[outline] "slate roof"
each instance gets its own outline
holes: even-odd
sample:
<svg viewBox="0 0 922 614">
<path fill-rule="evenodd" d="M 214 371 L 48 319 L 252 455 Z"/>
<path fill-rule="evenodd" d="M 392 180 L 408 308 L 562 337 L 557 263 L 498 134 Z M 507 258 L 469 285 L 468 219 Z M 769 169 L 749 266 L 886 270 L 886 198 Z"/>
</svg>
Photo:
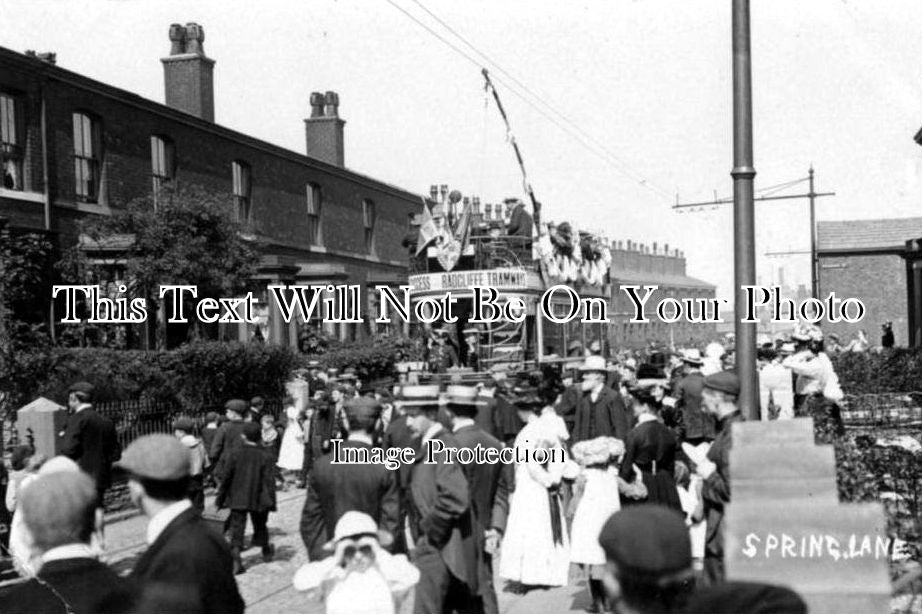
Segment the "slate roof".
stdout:
<svg viewBox="0 0 922 614">
<path fill-rule="evenodd" d="M 844 251 L 903 251 L 906 241 L 922 237 L 922 217 L 907 218 L 831 221 L 820 221 L 817 225 L 817 252 Z"/>
</svg>

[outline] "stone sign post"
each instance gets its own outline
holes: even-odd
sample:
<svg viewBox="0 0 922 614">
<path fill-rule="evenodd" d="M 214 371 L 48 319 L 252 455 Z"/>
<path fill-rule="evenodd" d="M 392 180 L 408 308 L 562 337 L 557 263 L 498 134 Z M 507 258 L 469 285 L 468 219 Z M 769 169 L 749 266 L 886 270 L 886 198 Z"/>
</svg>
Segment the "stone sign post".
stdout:
<svg viewBox="0 0 922 614">
<path fill-rule="evenodd" d="M 42 454 L 49 458 L 56 456 L 58 451 L 58 441 L 57 434 L 64 429 L 67 418 L 67 413 L 64 407 L 44 397 L 40 397 L 18 410 L 16 425 L 20 443 L 33 445 L 36 453 Z"/>
<path fill-rule="evenodd" d="M 891 543 L 882 506 L 878 503 L 840 504 L 837 495 L 834 453 L 832 446 L 815 446 L 812 419 L 804 418 L 786 421 L 744 422 L 734 424 L 733 445 L 730 453 L 731 497 L 725 521 L 727 579 L 737 581 L 751 581 L 786 586 L 798 592 L 807 602 L 810 614 L 887 614 L 889 610 L 890 584 L 888 567 Z"/>
</svg>

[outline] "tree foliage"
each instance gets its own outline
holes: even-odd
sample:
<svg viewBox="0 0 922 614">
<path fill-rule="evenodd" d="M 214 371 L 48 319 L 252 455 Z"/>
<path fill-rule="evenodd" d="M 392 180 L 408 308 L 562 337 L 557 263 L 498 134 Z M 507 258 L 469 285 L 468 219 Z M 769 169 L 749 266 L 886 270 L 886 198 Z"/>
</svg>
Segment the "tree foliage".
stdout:
<svg viewBox="0 0 922 614">
<path fill-rule="evenodd" d="M 215 194 L 196 186 L 183 186 L 175 188 L 166 188 L 153 195 L 136 199 L 112 215 L 91 218 L 82 223 L 81 231 L 97 245 L 124 242 L 124 273 L 134 296 L 142 296 L 150 300 L 157 299 L 159 285 L 195 285 L 198 289 L 198 298 L 230 296 L 243 292 L 255 271 L 257 260 L 256 250 L 242 237 L 242 226 L 231 219 L 232 199 L 228 194 Z M 92 268 L 80 247 L 69 254 L 78 271 Z"/>
</svg>

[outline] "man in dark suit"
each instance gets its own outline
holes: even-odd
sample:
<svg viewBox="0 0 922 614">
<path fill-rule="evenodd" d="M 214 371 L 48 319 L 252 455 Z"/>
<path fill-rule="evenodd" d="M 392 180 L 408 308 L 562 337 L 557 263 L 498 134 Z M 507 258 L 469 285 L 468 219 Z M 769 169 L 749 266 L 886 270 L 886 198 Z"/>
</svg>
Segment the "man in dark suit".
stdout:
<svg viewBox="0 0 922 614">
<path fill-rule="evenodd" d="M 92 405 L 93 395 L 93 386 L 86 382 L 79 382 L 72 385 L 69 390 L 68 402 L 69 414 L 65 428 L 59 435 L 59 453 L 74 460 L 82 470 L 95 481 L 97 494 L 97 507 L 102 507 L 105 490 L 111 485 L 111 465 L 120 458 L 120 448 L 115 427 L 112 421 L 96 412 Z"/>
<path fill-rule="evenodd" d="M 333 554 L 323 548 L 333 537 L 335 525 L 346 511 L 361 511 L 374 519 L 379 528 L 385 530 L 395 537 L 403 529 L 398 523 L 400 505 L 397 473 L 380 464 L 367 463 L 373 444 L 372 440 L 381 409 L 377 401 L 366 396 L 345 401 L 344 409 L 349 425 L 348 438 L 344 441 L 334 441 L 332 450 L 317 460 L 309 482 L 300 526 L 301 534 L 311 562 Z"/>
<path fill-rule="evenodd" d="M 135 440 L 127 449 L 117 466 L 128 473 L 130 498 L 149 519 L 146 537 L 149 546 L 134 566 L 130 576 L 144 587 L 155 587 L 169 592 L 184 602 L 174 611 L 193 612 L 204 614 L 242 614 L 244 607 L 233 573 L 233 559 L 229 548 L 223 537 L 206 526 L 186 496 L 188 486 L 190 461 L 188 449 L 176 438 L 168 435 L 148 435 Z"/>
<path fill-rule="evenodd" d="M 526 211 L 524 202 L 518 199 L 513 198 L 504 200 L 507 205 L 513 205 L 507 228 L 507 234 L 511 236 L 517 236 L 532 239 L 533 223 L 532 216 Z"/>
<path fill-rule="evenodd" d="M 734 423 L 742 420 L 738 404 L 740 384 L 736 372 L 724 371 L 709 375 L 705 378 L 702 398 L 705 411 L 717 419 L 719 432 L 708 452 L 705 460 L 696 465 L 695 471 L 703 480 L 701 493 L 707 525 L 706 530 L 704 569 L 704 579 L 709 586 L 725 582 L 724 555 L 725 551 L 723 519 L 726 507 L 731 502 L 729 457 L 732 444 L 732 428 Z"/>
<path fill-rule="evenodd" d="M 420 580 L 417 586 L 415 602 L 415 614 L 438 614 L 456 612 L 467 614 L 479 612 L 477 547 L 470 507 L 470 491 L 464 474 L 458 462 L 449 462 L 445 450 L 458 447 L 458 440 L 439 423 L 439 385 L 415 385 L 402 387 L 400 401 L 407 414 L 407 423 L 411 432 L 421 438 L 421 447 L 413 467 L 410 483 L 410 528 L 414 540 L 413 561 L 420 570 Z"/>
<path fill-rule="evenodd" d="M 604 385 L 607 372 L 606 360 L 600 356 L 588 356 L 579 369 L 582 376 L 582 394 L 578 403 L 571 440 L 573 444 L 603 436 L 616 438 L 625 441 L 630 428 L 630 420 L 620 395 Z"/>
<path fill-rule="evenodd" d="M 714 418 L 702 410 L 702 394 L 705 378 L 701 371 L 703 361 L 698 350 L 683 352 L 682 359 L 686 366 L 686 375 L 676 383 L 674 395 L 677 401 L 677 407 L 681 412 L 682 440 L 692 445 L 714 440 L 716 429 Z"/>
<path fill-rule="evenodd" d="M 382 440 L 382 446 L 386 451 L 392 448 L 411 448 L 419 454 L 420 439 L 411 432 L 407 423 L 407 416 L 396 401 L 395 408 L 396 416 L 392 418 L 384 432 Z M 397 471 L 397 478 L 400 506 L 398 518 L 399 531 L 394 536 L 395 541 L 391 551 L 396 554 L 406 554 L 408 550 L 405 528 L 409 506 L 409 488 L 413 464 L 401 464 Z"/>
<path fill-rule="evenodd" d="M 493 582 L 493 555 L 498 549 L 500 539 L 505 530 L 508 513 L 512 465 L 501 463 L 478 463 L 461 464 L 469 485 L 474 529 L 474 539 L 477 545 L 478 563 L 478 588 L 483 614 L 498 614 L 499 610 Z M 475 423 L 479 402 L 476 388 L 452 385 L 447 387 L 447 412 L 451 419 L 453 433 L 460 447 L 476 451 L 479 445 L 481 450 L 494 450 L 497 458 L 503 443 L 487 433 Z"/>
<path fill-rule="evenodd" d="M 59 472 L 41 476 L 22 493 L 16 513 L 21 515 L 31 537 L 33 551 L 41 556 L 42 563 L 36 577 L 0 592 L 0 612 L 39 614 L 92 613 L 103 614 L 121 614 L 134 611 L 137 596 L 132 584 L 98 561 L 89 543 L 94 529 L 97 493 L 94 481 L 83 473 Z"/>
<path fill-rule="evenodd" d="M 210 460 L 214 466 L 213 475 L 219 483 L 224 479 L 224 470 L 231 457 L 243 444 L 243 429 L 245 424 L 244 417 L 250 407 L 245 400 L 233 399 L 225 402 L 225 415 L 227 420 L 219 426 L 215 434 L 209 454 Z"/>
</svg>

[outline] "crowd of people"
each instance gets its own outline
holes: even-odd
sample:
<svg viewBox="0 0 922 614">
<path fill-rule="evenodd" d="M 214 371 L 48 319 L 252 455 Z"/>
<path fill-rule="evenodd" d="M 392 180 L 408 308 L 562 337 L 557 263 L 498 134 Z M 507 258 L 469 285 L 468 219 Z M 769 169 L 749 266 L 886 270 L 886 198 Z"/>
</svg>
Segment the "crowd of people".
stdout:
<svg viewBox="0 0 922 614">
<path fill-rule="evenodd" d="M 60 434 L 62 455 L 46 461 L 25 447 L 15 450 L 6 506 L 15 510 L 10 550 L 27 581 L 0 593 L 1 612 L 244 612 L 235 576 L 247 572 L 241 556 L 248 517 L 254 531 L 251 543 L 270 562 L 276 554 L 267 529 L 279 489 L 306 488 L 299 530 L 310 562 L 292 572 L 294 588 L 323 603 L 327 613 L 498 612 L 497 589 L 521 592 L 570 584 L 576 569 L 589 587 L 590 612 L 753 612 L 753 604 L 776 604 L 770 612 L 804 612 L 803 601 L 785 588 L 727 584 L 723 572 L 722 516 L 731 499 L 728 462 L 733 422 L 741 420 L 732 351 L 716 343 L 704 348 L 604 355 L 600 342 L 567 348 L 572 359 L 526 373 L 492 372 L 474 387 L 448 375 L 425 384 L 403 375 L 395 387 L 366 390 L 354 369 L 338 372 L 313 362 L 303 377 L 310 400 L 300 404 L 289 398 L 279 416 L 267 411 L 261 398 L 227 401 L 224 414 L 175 420 L 172 434 L 142 436 L 120 451 L 113 423 L 92 410 L 92 386 L 79 382 L 70 390 L 68 422 Z M 807 329 L 759 350 L 763 420 L 834 410 L 838 384 L 818 329 Z M 131 501 L 148 517 L 147 548 L 124 579 L 97 560 L 105 550 L 102 499 L 115 470 L 126 475 Z M 391 468 L 379 463 L 338 463 L 337 452 L 408 449 L 419 451 L 434 441 L 439 449 L 500 450 L 511 446 L 520 452 L 516 464 L 453 462 L 446 452 Z M 213 515 L 221 509 L 225 534 L 211 530 L 201 514 Z M 216 493 L 207 509 L 205 491 Z"/>
</svg>

